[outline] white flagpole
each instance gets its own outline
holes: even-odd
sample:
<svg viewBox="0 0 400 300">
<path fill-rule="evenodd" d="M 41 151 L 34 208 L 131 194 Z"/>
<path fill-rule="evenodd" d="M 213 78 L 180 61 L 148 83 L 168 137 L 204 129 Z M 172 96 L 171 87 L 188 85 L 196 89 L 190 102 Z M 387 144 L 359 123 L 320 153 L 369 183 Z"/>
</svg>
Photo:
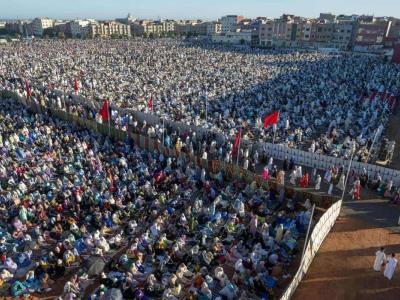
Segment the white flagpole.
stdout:
<svg viewBox="0 0 400 300">
<path fill-rule="evenodd" d="M 273 143 L 274 145 L 277 129 L 277 125 L 279 121 L 280 115 L 280 109 L 278 112 L 278 119 L 276 124 L 273 124 L 273 129 L 274 133 L 273 138 Z"/>
<path fill-rule="evenodd" d="M 163 131 L 162 135 L 163 133 L 162 138 L 162 146 L 164 149 L 165 141 L 165 120 L 163 117 Z"/>
<path fill-rule="evenodd" d="M 239 165 L 239 157 L 240 153 L 241 141 L 241 127 L 239 127 L 239 143 L 237 151 L 237 165 Z"/>
<path fill-rule="evenodd" d="M 111 112 L 110 99 L 108 102 L 108 109 L 107 113 L 109 117 L 108 118 L 109 136 L 111 136 L 111 114 L 112 116 Z"/>
<path fill-rule="evenodd" d="M 351 169 L 352 161 L 353 163 L 354 154 L 355 153 L 353 153 L 350 160 L 348 168 L 346 177 L 345 182 L 344 188 L 342 194 L 341 200 L 345 199 L 344 198 L 344 196 L 346 189 L 348 181 L 349 174 Z"/>
<path fill-rule="evenodd" d="M 205 95 L 205 101 L 206 99 L 205 108 L 205 120 L 207 124 L 208 116 L 208 94 L 206 90 Z"/>
<path fill-rule="evenodd" d="M 378 134 L 379 128 L 378 128 L 375 133 L 373 141 L 369 150 L 366 162 L 368 163 L 369 157 L 370 159 L 371 152 L 376 141 L 377 136 Z"/>
</svg>

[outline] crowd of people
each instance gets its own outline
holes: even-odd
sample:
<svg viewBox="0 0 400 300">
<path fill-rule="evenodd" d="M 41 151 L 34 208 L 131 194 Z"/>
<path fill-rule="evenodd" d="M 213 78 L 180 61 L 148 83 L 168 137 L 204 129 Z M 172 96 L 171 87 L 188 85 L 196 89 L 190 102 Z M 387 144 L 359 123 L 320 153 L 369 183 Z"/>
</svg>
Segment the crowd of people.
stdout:
<svg viewBox="0 0 400 300">
<path fill-rule="evenodd" d="M 56 119 L 45 110 L 34 114 L 15 100 L 1 100 L 0 113 L 0 264 L 0 294 L 14 297 L 30 294 L 50 295 L 62 283 L 61 299 L 85 297 L 92 299 L 238 299 L 277 298 L 291 275 L 290 266 L 299 249 L 298 240 L 304 236 L 310 221 L 310 202 L 302 205 L 279 189 L 261 190 L 256 182 L 228 181 L 223 172 L 213 174 L 182 158 L 165 157 L 160 151 L 149 152 L 139 148 L 127 137 L 126 142 L 118 142 Z M 318 191 L 326 184 L 328 194 L 345 191 L 347 170 L 342 166 L 333 166 L 327 170 L 303 169 L 292 157 L 278 163 L 264 152 L 245 142 L 236 150 L 233 138 L 241 127 L 243 141 L 274 141 L 328 155 L 348 157 L 356 151 L 359 160 L 366 156 L 378 129 L 383 132 L 400 87 L 400 68 L 373 57 L 346 55 L 334 56 L 315 52 L 271 51 L 252 49 L 240 50 L 194 42 L 136 39 L 105 41 L 34 41 L 15 45 L 17 50 L 6 47 L 0 47 L 0 84 L 2 89 L 13 91 L 35 103 L 58 108 L 71 114 L 103 123 L 98 109 L 106 98 L 111 101 L 110 125 L 153 138 L 168 148 L 210 159 L 218 159 L 258 173 L 266 180 L 272 177 L 281 185 L 289 184 Z M 384 183 L 379 174 L 365 173 L 351 172 L 348 179 L 353 199 L 360 199 L 362 188 L 371 188 L 399 204 L 399 193 L 390 181 Z M 202 127 L 208 131 L 205 135 L 167 125 L 138 122 L 128 110 L 150 112 L 165 119 Z M 263 129 L 262 117 L 278 109 L 281 115 L 277 128 Z M 64 97 L 58 90 L 84 97 Z"/>
<path fill-rule="evenodd" d="M 14 100 L 3 100 L 0 109 L 0 182 L 1 230 L 0 251 L 1 257 L 0 290 L 3 296 L 17 297 L 28 294 L 46 295 L 63 283 L 62 299 L 76 299 L 84 296 L 93 299 L 109 299 L 110 295 L 120 295 L 128 299 L 243 299 L 268 297 L 273 298 L 284 288 L 285 279 L 290 277 L 290 265 L 299 248 L 298 239 L 304 236 L 310 221 L 310 204 L 306 203 L 305 208 L 281 191 L 260 189 L 255 182 L 248 184 L 238 181 L 226 181 L 223 174 L 207 174 L 205 170 L 178 158 L 164 157 L 159 151 L 147 152 L 133 145 L 131 141 L 115 142 L 54 118 L 45 112 L 36 115 Z M 125 248 L 123 255 L 117 253 Z"/>
<path fill-rule="evenodd" d="M 360 161 L 369 159 L 369 150 L 378 129 L 382 132 L 388 122 L 391 109 L 399 95 L 400 81 L 400 67 L 376 57 L 348 54 L 332 55 L 315 52 L 273 51 L 246 48 L 239 49 L 197 41 L 190 41 L 167 39 L 137 39 L 130 40 L 95 40 L 91 41 L 73 40 L 40 40 L 0 48 L 0 71 L 3 87 L 12 86 L 18 78 L 23 90 L 25 79 L 34 87 L 59 90 L 78 94 L 86 99 L 102 102 L 105 98 L 109 99 L 113 106 L 147 112 L 151 98 L 152 113 L 164 118 L 202 127 L 234 137 L 239 127 L 247 137 L 254 140 L 281 143 L 289 146 L 338 157 L 348 157 L 350 148 L 354 147 L 359 151 Z M 280 118 L 277 128 L 263 129 L 262 118 L 273 111 L 280 111 Z"/>
</svg>

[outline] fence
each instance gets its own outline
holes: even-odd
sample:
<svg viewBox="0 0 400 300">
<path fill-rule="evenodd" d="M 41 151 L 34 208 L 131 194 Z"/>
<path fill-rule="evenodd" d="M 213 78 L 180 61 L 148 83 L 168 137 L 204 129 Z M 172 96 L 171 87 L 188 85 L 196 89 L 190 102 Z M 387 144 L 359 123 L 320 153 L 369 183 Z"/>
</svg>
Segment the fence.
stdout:
<svg viewBox="0 0 400 300">
<path fill-rule="evenodd" d="M 284 293 L 279 300 L 289 300 L 293 295 L 296 289 L 300 282 L 303 278 L 306 273 L 322 243 L 334 225 L 338 216 L 339 216 L 342 204 L 342 199 L 332 205 L 321 217 L 315 226 L 306 245 L 306 249 L 303 257 L 300 263 L 300 267 L 289 285 Z"/>
<path fill-rule="evenodd" d="M 72 122 L 81 126 L 98 132 L 105 135 L 109 134 L 114 138 L 123 142 L 129 136 L 139 147 L 151 151 L 158 150 L 163 152 L 165 156 L 181 157 L 187 161 L 191 161 L 215 174 L 220 171 L 224 171 L 226 176 L 237 180 L 244 180 L 247 182 L 257 182 L 259 186 L 265 189 L 273 188 L 274 190 L 285 188 L 285 194 L 290 197 L 296 197 L 300 200 L 304 200 L 308 198 L 319 206 L 325 207 L 329 207 L 316 224 L 306 245 L 306 249 L 298 270 L 280 300 L 289 300 L 307 271 L 314 257 L 326 236 L 330 231 L 339 215 L 342 203 L 337 197 L 329 196 L 323 196 L 313 193 L 309 193 L 293 188 L 280 186 L 276 181 L 271 179 L 266 181 L 260 176 L 249 171 L 243 169 L 236 165 L 228 164 L 221 161 L 213 160 L 205 160 L 199 157 L 164 147 L 154 139 L 130 132 L 126 132 L 104 124 L 99 124 L 91 120 L 81 118 L 64 111 L 46 108 L 36 103 L 29 102 L 22 98 L 18 97 L 12 93 L 3 93 L 2 96 L 7 96 L 18 99 L 23 103 L 35 111 L 48 110 L 56 117 L 66 121 Z M 290 156 L 294 155 L 293 151 L 300 151 L 298 150 L 284 148 L 287 152 L 280 151 L 276 144 L 269 148 L 274 157 L 281 158 L 280 155 Z M 304 159 L 300 159 L 298 162 L 304 164 L 308 163 L 305 155 Z"/>
<path fill-rule="evenodd" d="M 304 255 L 301 260 L 299 268 L 288 287 L 282 296 L 280 300 L 289 300 L 294 293 L 300 282 L 306 273 L 323 241 L 330 231 L 340 213 L 342 200 L 337 201 L 338 197 L 323 196 L 298 190 L 295 188 L 281 186 L 274 180 L 265 180 L 260 176 L 249 171 L 243 169 L 236 165 L 229 164 L 218 160 L 206 160 L 199 157 L 164 147 L 155 140 L 148 137 L 111 128 L 110 134 L 114 138 L 121 141 L 125 140 L 127 135 L 140 147 L 143 149 L 151 151 L 157 150 L 162 151 L 165 156 L 181 157 L 186 161 L 191 161 L 215 174 L 220 171 L 224 171 L 227 177 L 248 182 L 257 182 L 260 187 L 267 190 L 270 188 L 277 190 L 281 188 L 285 188 L 285 194 L 290 197 L 297 197 L 298 200 L 304 200 L 308 198 L 319 206 L 330 208 L 323 214 L 314 227 L 307 242 Z M 109 130 L 108 125 L 101 124 L 97 124 L 93 121 L 77 117 L 62 111 L 51 109 L 51 113 L 61 119 L 74 122 L 81 126 L 95 130 L 103 134 L 107 135 Z"/>
<path fill-rule="evenodd" d="M 286 157 L 293 158 L 296 164 L 300 164 L 304 166 L 325 170 L 334 165 L 348 167 L 350 161 L 342 159 L 286 147 L 282 145 L 262 142 L 258 142 L 243 139 L 241 142 L 243 147 L 247 147 L 256 150 L 260 153 L 264 151 L 267 155 L 282 161 Z M 400 185 L 400 171 L 387 168 L 371 164 L 352 161 L 352 170 L 359 174 L 365 169 L 369 174 L 373 176 L 379 172 L 384 181 L 392 180 L 395 185 Z M 117 110 L 122 114 L 131 115 L 141 122 L 145 121 L 150 125 L 157 125 L 162 124 L 162 119 L 154 114 L 149 114 L 128 109 L 116 108 L 112 110 Z M 180 131 L 187 131 L 190 129 L 196 132 L 197 136 L 203 136 L 208 133 L 206 129 L 182 123 L 164 119 L 165 125 Z M 73 103 L 78 103 L 97 110 L 100 104 L 92 101 L 88 101 L 79 96 L 71 95 Z M 12 97 L 22 98 L 15 93 L 11 91 L 2 91 L 5 96 Z M 224 141 L 228 138 L 224 134 L 218 133 L 214 133 L 217 137 L 218 141 Z M 60 95 L 64 94 L 60 91 L 56 92 Z"/>
<path fill-rule="evenodd" d="M 296 163 L 306 166 L 326 170 L 332 165 L 348 167 L 350 161 L 338 158 L 328 156 L 295 149 L 288 148 L 278 144 L 262 143 L 258 143 L 256 147 L 260 151 L 265 149 L 268 154 L 269 155 L 277 159 L 282 160 L 286 157 L 293 158 Z M 392 180 L 395 185 L 400 185 L 400 171 L 360 162 L 353 161 L 351 166 L 354 171 L 359 174 L 363 172 L 364 167 L 370 175 L 374 175 L 379 172 L 383 180 L 387 181 Z"/>
</svg>

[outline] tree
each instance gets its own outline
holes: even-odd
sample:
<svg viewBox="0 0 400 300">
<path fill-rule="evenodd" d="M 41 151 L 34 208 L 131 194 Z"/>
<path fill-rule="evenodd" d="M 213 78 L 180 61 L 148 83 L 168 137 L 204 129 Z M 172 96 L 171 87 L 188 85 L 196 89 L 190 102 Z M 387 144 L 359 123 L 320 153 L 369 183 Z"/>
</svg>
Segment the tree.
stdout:
<svg viewBox="0 0 400 300">
<path fill-rule="evenodd" d="M 55 35 L 54 29 L 52 28 L 47 28 L 43 30 L 43 34 L 42 34 L 43 36 L 54 37 Z"/>
<path fill-rule="evenodd" d="M 61 39 L 65 39 L 65 33 L 63 32 L 59 32 L 58 34 L 58 38 Z"/>
</svg>

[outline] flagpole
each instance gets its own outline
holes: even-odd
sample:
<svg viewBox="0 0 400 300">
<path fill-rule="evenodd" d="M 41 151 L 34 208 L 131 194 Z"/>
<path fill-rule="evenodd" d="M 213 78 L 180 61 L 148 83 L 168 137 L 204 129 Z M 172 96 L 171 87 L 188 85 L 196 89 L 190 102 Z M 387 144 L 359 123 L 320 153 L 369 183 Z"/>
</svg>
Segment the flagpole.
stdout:
<svg viewBox="0 0 400 300">
<path fill-rule="evenodd" d="M 64 84 L 64 93 L 63 97 L 64 105 L 65 112 L 67 112 L 66 99 L 66 87 Z"/>
<path fill-rule="evenodd" d="M 206 93 L 205 98 L 206 98 L 205 113 L 205 118 L 207 124 L 208 114 L 208 96 Z"/>
<path fill-rule="evenodd" d="M 241 127 L 239 127 L 239 143 L 237 153 L 237 165 L 239 165 L 239 157 L 240 153 L 241 139 Z"/>
<path fill-rule="evenodd" d="M 274 145 L 277 129 L 277 124 L 279 122 L 280 114 L 280 109 L 278 112 L 278 119 L 276 124 L 273 125 L 274 134 L 273 137 L 273 143 Z"/>
<path fill-rule="evenodd" d="M 349 173 L 350 173 L 351 167 L 353 160 L 354 156 L 354 152 L 353 152 L 350 160 L 348 168 L 346 177 L 345 182 L 344 188 L 342 194 L 341 200 L 345 199 L 344 198 L 345 193 L 348 181 Z"/>
<path fill-rule="evenodd" d="M 370 159 L 371 152 L 375 143 L 376 139 L 378 134 L 379 128 L 378 128 L 375 133 L 374 138 L 369 151 L 368 154 L 366 162 L 368 163 L 369 157 Z"/>
<path fill-rule="evenodd" d="M 163 117 L 162 121 L 163 119 L 163 124 L 162 139 L 162 146 L 164 149 L 165 141 L 165 120 Z"/>
<path fill-rule="evenodd" d="M 108 118 L 109 136 L 111 136 L 111 112 L 110 99 L 108 102 L 108 109 L 107 107 L 108 111 L 107 112 L 109 116 Z"/>
</svg>

